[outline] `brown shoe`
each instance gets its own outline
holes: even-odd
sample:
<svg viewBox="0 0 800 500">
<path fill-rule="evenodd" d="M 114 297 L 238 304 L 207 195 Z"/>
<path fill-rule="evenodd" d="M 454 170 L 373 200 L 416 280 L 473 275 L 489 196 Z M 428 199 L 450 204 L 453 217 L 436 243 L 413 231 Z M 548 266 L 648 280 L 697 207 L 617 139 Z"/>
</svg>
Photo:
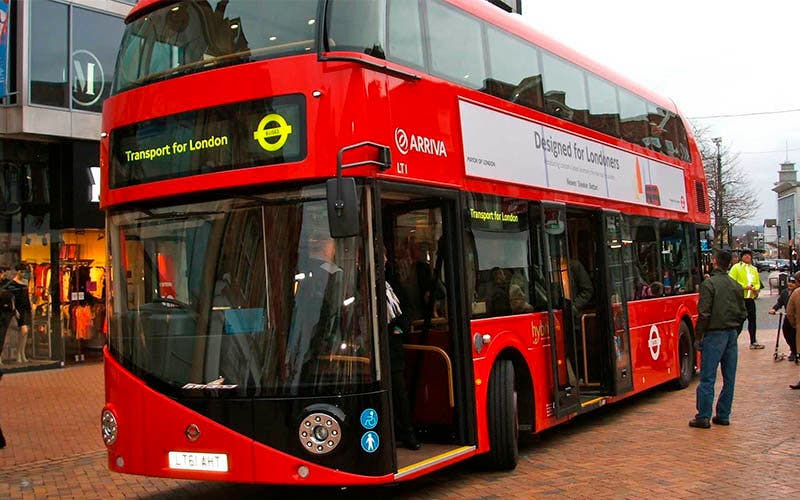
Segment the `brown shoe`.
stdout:
<svg viewBox="0 0 800 500">
<path fill-rule="evenodd" d="M 800 390 L 800 382 L 797 382 L 799 383 L 793 385 L 789 385 L 790 388 L 796 390 Z"/>
</svg>

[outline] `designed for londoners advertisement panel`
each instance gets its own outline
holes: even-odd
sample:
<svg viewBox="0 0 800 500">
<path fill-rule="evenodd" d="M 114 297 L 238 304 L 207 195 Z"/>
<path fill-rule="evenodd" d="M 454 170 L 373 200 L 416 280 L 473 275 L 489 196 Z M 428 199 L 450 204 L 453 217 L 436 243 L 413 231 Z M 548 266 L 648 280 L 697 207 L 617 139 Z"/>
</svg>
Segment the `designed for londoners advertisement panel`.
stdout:
<svg viewBox="0 0 800 500">
<path fill-rule="evenodd" d="M 685 213 L 687 209 L 684 177 L 682 169 L 640 156 L 569 133 L 464 101 L 459 102 L 466 170 L 467 175 L 534 186 L 652 206 Z"/>
</svg>

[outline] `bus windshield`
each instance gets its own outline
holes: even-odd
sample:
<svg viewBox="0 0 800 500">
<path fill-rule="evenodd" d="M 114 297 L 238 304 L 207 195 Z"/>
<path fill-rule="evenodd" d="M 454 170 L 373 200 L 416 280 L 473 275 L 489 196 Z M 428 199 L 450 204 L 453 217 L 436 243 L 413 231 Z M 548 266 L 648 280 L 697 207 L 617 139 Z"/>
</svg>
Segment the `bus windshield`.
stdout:
<svg viewBox="0 0 800 500">
<path fill-rule="evenodd" d="M 333 240 L 329 235 L 325 189 L 320 186 L 270 194 L 112 214 L 109 220 L 112 255 L 118 256 L 114 264 L 110 348 L 118 360 L 158 390 L 187 396 L 207 394 L 208 390 L 221 387 L 231 396 L 270 396 L 348 393 L 370 387 L 376 380 L 374 327 L 370 322 L 369 279 L 371 266 L 362 236 Z"/>
<path fill-rule="evenodd" d="M 114 94 L 143 84 L 225 65 L 276 57 L 309 53 L 315 51 L 318 0 L 184 0 L 177 3 L 171 2 L 132 21 L 126 26 L 117 63 Z"/>
</svg>

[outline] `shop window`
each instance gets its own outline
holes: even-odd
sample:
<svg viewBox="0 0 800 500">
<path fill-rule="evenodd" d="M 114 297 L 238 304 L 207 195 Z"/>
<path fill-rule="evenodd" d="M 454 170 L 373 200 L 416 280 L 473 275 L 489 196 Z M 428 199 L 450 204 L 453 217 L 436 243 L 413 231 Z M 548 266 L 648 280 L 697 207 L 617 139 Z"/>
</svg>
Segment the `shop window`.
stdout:
<svg viewBox="0 0 800 500">
<path fill-rule="evenodd" d="M 472 301 L 472 312 L 474 317 L 492 317 L 527 313 L 537 310 L 530 299 L 532 290 L 542 290 L 543 277 L 533 284 L 529 273 L 531 249 L 527 202 L 519 200 L 472 194 L 468 203 L 469 208 L 471 231 L 468 240 L 474 247 L 474 258 L 470 258 L 467 262 L 474 262 L 473 283 L 469 284 L 473 294 Z M 473 253 L 468 249 L 467 254 Z"/>
<path fill-rule="evenodd" d="M 64 345 L 65 358 L 67 362 L 80 362 L 92 359 L 102 359 L 102 350 L 106 342 L 105 327 L 105 286 L 106 252 L 105 231 L 96 229 L 63 230 L 58 249 L 59 264 L 55 278 L 58 278 L 58 298 L 59 308 L 54 312 L 57 316 Z"/>
</svg>

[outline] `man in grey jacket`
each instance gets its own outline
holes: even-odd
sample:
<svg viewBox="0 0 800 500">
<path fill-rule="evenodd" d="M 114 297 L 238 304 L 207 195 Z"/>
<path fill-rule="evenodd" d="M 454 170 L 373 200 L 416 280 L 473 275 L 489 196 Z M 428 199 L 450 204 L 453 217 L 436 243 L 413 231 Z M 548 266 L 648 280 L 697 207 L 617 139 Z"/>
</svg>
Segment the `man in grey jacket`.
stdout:
<svg viewBox="0 0 800 500">
<path fill-rule="evenodd" d="M 730 252 L 717 250 L 712 258 L 714 268 L 710 277 L 701 283 L 698 307 L 698 317 L 695 341 L 695 347 L 702 352 L 701 358 L 700 381 L 697 388 L 696 399 L 697 415 L 690 421 L 688 426 L 707 429 L 711 427 L 711 422 L 718 425 L 729 425 L 733 398 L 738 354 L 737 337 L 747 313 L 744 302 L 743 288 L 727 274 L 732 260 Z M 717 366 L 721 367 L 723 386 L 716 405 L 716 415 L 711 419 Z"/>
</svg>

